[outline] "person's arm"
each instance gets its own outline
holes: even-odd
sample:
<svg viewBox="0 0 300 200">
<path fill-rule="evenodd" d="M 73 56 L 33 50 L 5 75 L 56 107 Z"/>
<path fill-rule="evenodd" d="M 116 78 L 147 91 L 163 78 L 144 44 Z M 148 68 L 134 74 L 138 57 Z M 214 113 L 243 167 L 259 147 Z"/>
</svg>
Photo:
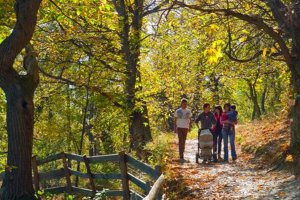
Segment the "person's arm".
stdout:
<svg viewBox="0 0 300 200">
<path fill-rule="evenodd" d="M 235 125 L 239 124 L 238 123 L 238 113 L 236 111 L 235 120 Z"/>
<path fill-rule="evenodd" d="M 222 114 L 221 120 L 220 120 L 222 124 L 232 124 L 232 123 L 227 117 L 225 120 L 225 115 L 227 114 Z"/>
<path fill-rule="evenodd" d="M 224 122 L 224 123 L 234 125 L 236 124 L 236 121 L 231 121 L 227 120 L 225 121 Z"/>
<path fill-rule="evenodd" d="M 214 114 L 212 112 L 210 115 L 210 118 L 212 125 L 211 129 L 213 130 L 213 128 L 214 130 L 217 123 L 217 121 Z"/>
<path fill-rule="evenodd" d="M 174 117 L 174 133 L 177 133 L 177 117 Z"/>
<path fill-rule="evenodd" d="M 227 120 L 224 122 L 231 125 L 236 125 L 237 123 L 237 118 L 233 118 L 235 119 Z"/>
<path fill-rule="evenodd" d="M 217 121 L 215 116 L 212 112 L 211 114 L 211 121 L 213 125 L 216 125 L 217 123 Z"/>
<path fill-rule="evenodd" d="M 197 127 L 199 130 L 199 122 L 201 118 L 201 114 L 200 114 L 195 121 Z"/>
</svg>

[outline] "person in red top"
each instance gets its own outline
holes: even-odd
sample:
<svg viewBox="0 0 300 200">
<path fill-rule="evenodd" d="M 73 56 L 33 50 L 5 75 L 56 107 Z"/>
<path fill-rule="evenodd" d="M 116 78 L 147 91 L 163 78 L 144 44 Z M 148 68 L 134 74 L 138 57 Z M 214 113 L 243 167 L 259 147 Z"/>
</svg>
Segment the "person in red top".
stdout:
<svg viewBox="0 0 300 200">
<path fill-rule="evenodd" d="M 217 156 L 217 160 L 220 160 L 221 158 L 222 139 L 222 125 L 220 119 L 221 121 L 221 116 L 223 112 L 222 107 L 220 105 L 216 105 L 214 110 L 214 114 L 217 122 L 213 129 L 214 137 L 214 147 L 213 152 L 214 150 L 214 156 L 217 152 L 218 158 Z"/>
<path fill-rule="evenodd" d="M 229 119 L 228 115 L 230 114 L 230 107 L 231 107 L 230 103 L 226 103 L 224 106 L 224 112 L 222 113 L 220 121 L 222 125 L 222 133 L 224 144 L 224 161 L 227 162 L 228 162 L 228 138 L 229 138 L 231 149 L 231 155 L 233 160 L 237 160 L 237 156 L 235 148 L 235 131 L 234 131 L 230 128 L 238 122 L 236 121 L 233 122 L 228 120 Z"/>
</svg>

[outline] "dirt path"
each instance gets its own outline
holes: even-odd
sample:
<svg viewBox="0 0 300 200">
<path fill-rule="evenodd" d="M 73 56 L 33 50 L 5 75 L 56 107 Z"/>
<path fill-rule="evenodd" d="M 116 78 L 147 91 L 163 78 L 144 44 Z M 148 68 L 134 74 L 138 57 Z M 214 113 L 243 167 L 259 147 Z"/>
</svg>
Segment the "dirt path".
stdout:
<svg viewBox="0 0 300 200">
<path fill-rule="evenodd" d="M 230 199 L 230 200 L 237 199 L 300 199 L 300 181 L 295 180 L 294 176 L 292 176 L 283 172 L 269 172 L 256 162 L 248 155 L 241 153 L 240 148 L 237 146 L 238 159 L 235 163 L 231 162 L 227 163 L 197 164 L 195 162 L 195 153 L 197 150 L 197 140 L 188 140 L 186 146 L 185 159 L 190 162 L 181 164 L 180 164 L 176 158 L 171 161 L 168 167 L 169 172 L 171 172 L 171 179 L 168 183 L 168 191 L 167 199 Z M 174 147 L 177 151 L 177 145 L 174 141 Z"/>
</svg>

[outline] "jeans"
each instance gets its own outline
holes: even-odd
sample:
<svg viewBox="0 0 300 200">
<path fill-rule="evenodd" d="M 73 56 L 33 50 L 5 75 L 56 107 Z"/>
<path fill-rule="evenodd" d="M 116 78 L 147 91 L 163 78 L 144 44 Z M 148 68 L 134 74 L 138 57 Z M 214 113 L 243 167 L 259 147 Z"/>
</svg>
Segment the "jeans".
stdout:
<svg viewBox="0 0 300 200">
<path fill-rule="evenodd" d="M 237 157 L 235 147 L 235 132 L 234 128 L 233 130 L 224 130 L 223 128 L 222 132 L 224 144 L 224 161 L 228 161 L 228 138 L 229 138 L 231 149 L 231 155 L 233 159 L 236 159 Z"/>
<path fill-rule="evenodd" d="M 217 132 L 213 133 L 213 153 L 216 154 L 221 154 L 222 138 L 222 132 L 221 130 L 219 131 L 215 131 Z"/>
<path fill-rule="evenodd" d="M 222 149 L 222 138 L 223 140 L 222 130 L 218 131 L 218 153 L 220 156 Z"/>
</svg>

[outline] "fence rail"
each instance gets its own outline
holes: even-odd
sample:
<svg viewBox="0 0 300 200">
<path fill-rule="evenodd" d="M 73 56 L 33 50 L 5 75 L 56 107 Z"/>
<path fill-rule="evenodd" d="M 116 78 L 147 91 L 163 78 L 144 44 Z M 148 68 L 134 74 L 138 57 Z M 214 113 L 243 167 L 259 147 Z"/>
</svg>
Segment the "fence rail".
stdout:
<svg viewBox="0 0 300 200">
<path fill-rule="evenodd" d="M 93 197 L 98 191 L 94 181 L 98 179 L 111 180 L 121 180 L 122 184 L 122 190 L 109 190 L 105 191 L 107 196 L 121 196 L 124 200 L 135 199 L 139 200 L 144 199 L 150 200 L 155 199 L 162 199 L 162 188 L 164 180 L 164 176 L 162 174 L 159 165 L 154 168 L 122 152 L 117 154 L 94 156 L 88 157 L 74 154 L 62 153 L 49 156 L 43 159 L 37 160 L 36 155 L 32 159 L 33 178 L 35 189 L 36 191 L 41 190 L 40 183 L 41 181 L 66 178 L 66 186 L 46 188 L 41 188 L 46 192 L 57 194 L 66 192 L 69 193 L 78 193 L 85 196 Z M 90 164 L 108 163 L 106 162 L 119 163 L 120 172 L 112 173 L 102 173 L 92 172 Z M 38 168 L 46 163 L 62 160 L 63 167 L 59 169 L 55 169 L 48 171 L 40 172 Z M 89 180 L 89 188 L 84 188 L 76 187 L 71 184 L 71 175 Z M 128 172 L 128 165 L 139 172 L 142 172 L 152 178 L 155 182 L 153 186 L 152 186 L 150 181 L 146 181 L 142 180 Z M 86 169 L 85 172 L 78 171 L 71 169 L 71 160 L 81 163 L 84 163 Z M 145 197 L 138 193 L 130 189 L 131 182 L 144 192 Z M 4 179 L 4 172 L 0 174 L 0 181 Z"/>
</svg>

